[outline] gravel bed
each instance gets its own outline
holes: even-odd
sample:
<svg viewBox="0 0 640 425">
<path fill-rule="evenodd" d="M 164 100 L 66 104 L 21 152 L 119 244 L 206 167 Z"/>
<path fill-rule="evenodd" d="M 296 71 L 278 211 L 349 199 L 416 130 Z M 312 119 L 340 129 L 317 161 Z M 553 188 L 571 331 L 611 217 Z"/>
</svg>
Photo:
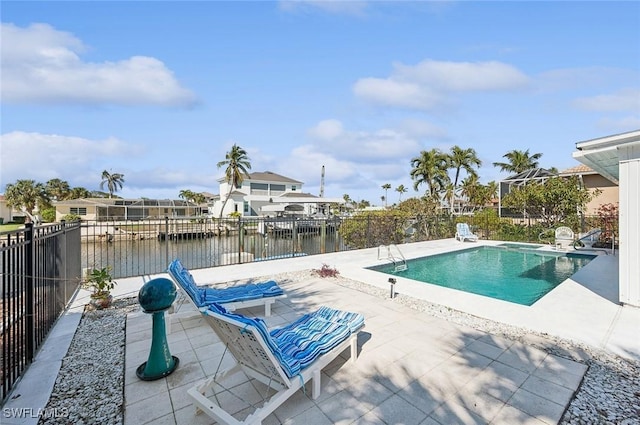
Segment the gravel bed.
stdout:
<svg viewBox="0 0 640 425">
<path fill-rule="evenodd" d="M 580 386 L 576 392 L 560 423 L 564 425 L 635 425 L 640 424 L 640 362 L 625 359 L 603 350 L 555 337 L 487 320 L 421 300 L 397 294 L 395 302 L 425 313 L 498 336 L 525 343 L 556 355 L 586 364 L 588 369 Z M 124 355 L 126 314 L 138 308 L 136 297 L 116 301 L 111 309 L 85 312 L 74 337 L 55 384 L 47 409 L 66 409 L 69 423 L 80 424 L 122 424 L 124 412 Z M 388 300 L 389 292 L 373 286 L 339 277 L 329 278 L 337 284 L 376 296 Z M 296 281 L 310 277 L 312 270 L 268 277 L 272 279 Z M 54 424 L 53 419 L 41 418 L 38 424 Z"/>
</svg>

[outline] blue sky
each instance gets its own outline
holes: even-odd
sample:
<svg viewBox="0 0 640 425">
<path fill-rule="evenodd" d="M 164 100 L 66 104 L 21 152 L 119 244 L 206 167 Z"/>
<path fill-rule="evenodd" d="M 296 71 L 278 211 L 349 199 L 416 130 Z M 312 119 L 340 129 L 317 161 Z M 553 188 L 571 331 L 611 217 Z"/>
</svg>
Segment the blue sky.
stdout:
<svg viewBox="0 0 640 425">
<path fill-rule="evenodd" d="M 398 201 L 397 185 L 410 188 L 403 198 L 424 194 L 425 186 L 414 192 L 409 159 L 428 149 L 474 148 L 484 165 L 478 170 L 483 183 L 506 176 L 491 165 L 513 148 L 542 154 L 541 166 L 564 169 L 578 164 L 571 156 L 577 142 L 640 128 L 640 1 L 476 2 L 339 2 L 335 1 L 259 2 L 172 1 L 102 2 L 2 1 L 0 188 L 21 178 L 43 182 L 56 177 L 91 190 L 99 189 L 102 170 L 124 174 L 125 182 L 121 197 L 177 198 L 181 189 L 218 193 L 217 179 L 224 175 L 216 165 L 235 142 L 247 151 L 254 171 L 272 171 L 304 182 L 303 190 L 318 195 L 322 164 L 325 168 L 325 196 L 344 196 L 381 205 L 382 184 L 390 183 L 389 203 Z"/>
</svg>

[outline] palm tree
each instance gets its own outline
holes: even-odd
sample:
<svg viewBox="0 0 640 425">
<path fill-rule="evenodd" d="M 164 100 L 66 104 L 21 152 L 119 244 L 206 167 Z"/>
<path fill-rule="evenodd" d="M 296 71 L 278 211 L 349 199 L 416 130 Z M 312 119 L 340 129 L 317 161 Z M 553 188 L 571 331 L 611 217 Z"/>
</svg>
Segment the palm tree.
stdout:
<svg viewBox="0 0 640 425">
<path fill-rule="evenodd" d="M 68 195 L 67 199 L 76 199 L 87 198 L 91 197 L 91 192 L 85 188 L 81 187 L 76 187 L 71 189 Z"/>
<path fill-rule="evenodd" d="M 399 202 L 401 202 L 401 200 L 402 194 L 407 192 L 409 190 L 407 189 L 406 189 L 404 185 L 400 184 L 395 190 L 395 191 L 399 192 Z"/>
<path fill-rule="evenodd" d="M 448 161 L 447 156 L 437 149 L 432 149 L 429 151 L 421 151 L 419 156 L 411 159 L 412 168 L 410 175 L 414 181 L 414 189 L 417 190 L 420 184 L 427 184 L 429 196 L 433 199 L 439 199 L 438 194 L 446 185 L 450 180 L 447 173 L 448 165 Z"/>
<path fill-rule="evenodd" d="M 26 214 L 28 219 L 32 221 L 33 213 L 36 207 L 44 208 L 49 206 L 50 200 L 45 187 L 42 183 L 37 183 L 33 180 L 19 180 L 14 184 L 7 184 L 5 190 L 5 199 L 8 207 L 22 210 Z"/>
<path fill-rule="evenodd" d="M 478 175 L 474 167 L 479 167 L 482 165 L 482 161 L 478 158 L 475 150 L 471 148 L 463 149 L 456 145 L 451 148 L 451 151 L 448 157 L 450 167 L 455 170 L 455 175 L 453 185 L 453 189 L 450 194 L 450 202 L 451 211 L 453 212 L 456 191 L 458 190 L 458 183 L 460 176 L 461 170 L 465 170 L 468 175 Z"/>
<path fill-rule="evenodd" d="M 387 206 L 388 192 L 388 190 L 392 188 L 391 184 L 387 183 L 386 183 L 382 185 L 382 189 L 385 190 L 385 195 L 383 201 L 384 203 L 385 201 L 385 207 Z"/>
<path fill-rule="evenodd" d="M 45 186 L 45 189 L 49 197 L 57 201 L 66 199 L 69 195 L 70 191 L 70 187 L 68 182 L 62 180 L 57 178 L 48 180 Z"/>
<path fill-rule="evenodd" d="M 494 162 L 492 166 L 500 167 L 501 171 L 506 171 L 510 173 L 516 174 L 535 168 L 539 167 L 538 161 L 541 157 L 543 153 L 536 153 L 532 155 L 529 154 L 529 148 L 526 151 L 514 150 L 507 152 L 502 158 L 506 158 L 509 162 Z"/>
<path fill-rule="evenodd" d="M 102 180 L 100 185 L 100 189 L 103 189 L 106 183 L 109 194 L 110 200 L 113 196 L 113 193 L 122 188 L 125 181 L 124 179 L 124 175 L 119 173 L 114 173 L 112 174 L 105 170 L 101 174 Z"/>
<path fill-rule="evenodd" d="M 240 187 L 245 177 L 249 177 L 248 171 L 251 167 L 250 160 L 247 155 L 247 152 L 236 144 L 234 144 L 229 152 L 227 152 L 224 160 L 217 163 L 217 167 L 220 168 L 226 165 L 225 174 L 225 178 L 229 188 L 220 212 L 220 219 L 222 219 L 224 209 L 234 188 Z"/>
</svg>

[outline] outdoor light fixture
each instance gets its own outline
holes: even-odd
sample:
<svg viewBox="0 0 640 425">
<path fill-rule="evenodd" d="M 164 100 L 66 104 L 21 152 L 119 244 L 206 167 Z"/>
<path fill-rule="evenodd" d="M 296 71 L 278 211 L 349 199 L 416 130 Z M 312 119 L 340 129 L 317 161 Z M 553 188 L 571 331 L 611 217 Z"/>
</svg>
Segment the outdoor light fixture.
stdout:
<svg viewBox="0 0 640 425">
<path fill-rule="evenodd" d="M 396 279 L 394 278 L 389 278 L 388 281 L 390 284 L 390 298 L 395 298 L 395 289 Z"/>
</svg>

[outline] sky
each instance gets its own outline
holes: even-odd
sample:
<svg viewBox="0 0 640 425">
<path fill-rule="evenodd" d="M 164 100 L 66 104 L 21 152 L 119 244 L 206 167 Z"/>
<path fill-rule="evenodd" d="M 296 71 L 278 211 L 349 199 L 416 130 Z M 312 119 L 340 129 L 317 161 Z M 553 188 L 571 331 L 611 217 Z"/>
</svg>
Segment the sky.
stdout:
<svg viewBox="0 0 640 425">
<path fill-rule="evenodd" d="M 504 161 L 503 154 L 515 149 L 541 153 L 540 166 L 562 170 L 580 164 L 571 157 L 577 142 L 640 129 L 640 1 L 440 1 L 436 2 L 274 1 L 1 1 L 0 6 L 1 28 L 0 193 L 21 178 L 43 183 L 56 177 L 74 186 L 99 191 L 102 171 L 124 174 L 124 187 L 115 194 L 125 198 L 177 199 L 181 190 L 219 194 L 218 182 L 225 170 L 216 166 L 235 143 L 247 151 L 253 172 L 271 171 L 305 183 L 301 191 L 318 195 L 324 166 L 324 195 L 382 205 L 383 185 L 390 184 L 388 204 L 426 193 L 423 184 L 415 191 L 410 177 L 411 159 L 435 147 L 447 153 L 454 145 L 474 149 L 483 163 L 478 172 L 483 183 L 508 177 L 491 164 Z M 410 190 L 402 195 L 394 190 L 401 184 Z"/>
</svg>

